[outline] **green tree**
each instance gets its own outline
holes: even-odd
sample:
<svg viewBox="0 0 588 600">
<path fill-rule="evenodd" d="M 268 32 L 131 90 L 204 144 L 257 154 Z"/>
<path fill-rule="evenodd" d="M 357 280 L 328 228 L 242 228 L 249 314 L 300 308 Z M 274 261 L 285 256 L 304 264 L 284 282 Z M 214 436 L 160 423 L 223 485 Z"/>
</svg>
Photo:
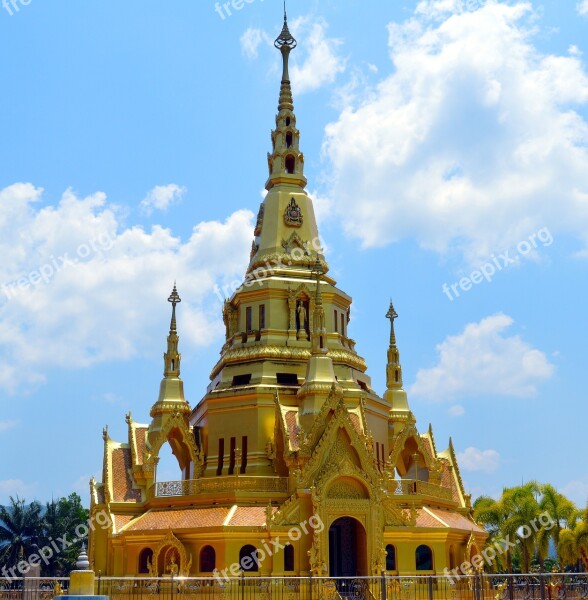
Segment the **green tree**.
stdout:
<svg viewBox="0 0 588 600">
<path fill-rule="evenodd" d="M 46 508 L 43 518 L 43 528 L 41 540 L 43 546 L 49 546 L 52 540 L 64 540 L 72 545 L 62 549 L 62 542 L 57 544 L 61 551 L 54 554 L 48 565 L 43 567 L 43 574 L 48 576 L 65 575 L 74 568 L 83 543 L 87 545 L 87 539 L 85 535 L 79 536 L 85 533 L 89 515 L 89 511 L 82 506 L 79 494 L 73 493 L 66 498 L 64 497 L 46 504 Z"/>
<path fill-rule="evenodd" d="M 551 517 L 555 525 L 549 532 L 549 536 L 553 541 L 556 548 L 558 561 L 561 566 L 564 562 L 560 555 L 559 550 L 560 538 L 562 530 L 566 528 L 573 529 L 577 520 L 578 512 L 576 506 L 570 500 L 560 493 L 550 484 L 545 484 L 540 487 L 542 496 L 540 502 L 540 506 L 541 510 L 548 513 Z"/>
<path fill-rule="evenodd" d="M 25 559 L 31 554 L 35 552 L 42 534 L 42 505 L 35 501 L 27 505 L 25 499 L 10 497 L 10 503 L 8 507 L 0 507 L 0 565 L 9 568 L 16 567 L 19 561 Z"/>
</svg>

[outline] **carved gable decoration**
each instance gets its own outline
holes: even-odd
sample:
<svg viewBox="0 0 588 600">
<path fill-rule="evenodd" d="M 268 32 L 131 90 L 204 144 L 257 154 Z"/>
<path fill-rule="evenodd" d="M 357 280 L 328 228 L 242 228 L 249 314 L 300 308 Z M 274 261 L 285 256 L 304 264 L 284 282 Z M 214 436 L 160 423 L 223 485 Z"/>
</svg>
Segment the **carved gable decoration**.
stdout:
<svg viewBox="0 0 588 600">
<path fill-rule="evenodd" d="M 327 491 L 327 499 L 369 499 L 369 494 L 367 491 L 359 481 L 353 479 L 341 478 L 330 485 Z"/>
<path fill-rule="evenodd" d="M 298 227 L 302 226 L 303 222 L 303 216 L 301 211 L 294 198 L 292 198 L 286 208 L 284 215 L 284 223 L 288 226 L 294 227 Z"/>
</svg>

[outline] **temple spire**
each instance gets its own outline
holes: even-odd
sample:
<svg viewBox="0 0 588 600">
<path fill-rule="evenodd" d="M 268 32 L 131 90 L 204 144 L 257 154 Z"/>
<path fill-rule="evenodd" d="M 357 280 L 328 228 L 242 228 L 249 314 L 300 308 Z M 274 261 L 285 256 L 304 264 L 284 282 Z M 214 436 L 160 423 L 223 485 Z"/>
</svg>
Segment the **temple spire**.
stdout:
<svg viewBox="0 0 588 600">
<path fill-rule="evenodd" d="M 303 174 L 304 158 L 299 149 L 299 132 L 296 128 L 296 122 L 289 70 L 289 59 L 291 51 L 297 46 L 297 42 L 289 30 L 286 11 L 284 5 L 284 21 L 282 29 L 273 45 L 281 52 L 283 65 L 278 106 L 278 113 L 276 117 L 276 129 L 272 131 L 272 152 L 268 154 L 269 178 L 265 185 L 268 191 L 273 187 L 281 183 L 305 188 L 307 181 Z"/>
<path fill-rule="evenodd" d="M 390 340 L 387 355 L 386 380 L 387 389 L 383 397 L 391 407 L 390 414 L 391 434 L 395 435 L 399 433 L 410 418 L 412 414 L 409 408 L 407 396 L 406 392 L 403 388 L 402 373 L 399 351 L 397 345 L 394 325 L 398 315 L 391 300 L 390 305 L 386 316 L 390 321 Z"/>
<path fill-rule="evenodd" d="M 172 377 L 177 378 L 180 374 L 180 364 L 181 356 L 178 351 L 178 344 L 179 338 L 177 334 L 176 311 L 176 305 L 180 303 L 181 299 L 177 291 L 175 282 L 172 292 L 168 299 L 172 306 L 172 313 L 169 334 L 167 338 L 167 350 L 164 356 L 164 378 Z"/>
</svg>

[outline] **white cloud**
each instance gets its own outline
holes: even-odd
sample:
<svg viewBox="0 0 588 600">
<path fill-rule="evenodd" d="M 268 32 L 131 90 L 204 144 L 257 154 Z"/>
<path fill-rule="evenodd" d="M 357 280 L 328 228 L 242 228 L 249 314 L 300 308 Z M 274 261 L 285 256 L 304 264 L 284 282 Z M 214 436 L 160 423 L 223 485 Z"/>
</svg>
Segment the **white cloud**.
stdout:
<svg viewBox="0 0 588 600">
<path fill-rule="evenodd" d="M 451 406 L 448 412 L 449 412 L 450 416 L 457 417 L 463 416 L 465 414 L 465 410 L 463 406 L 462 406 L 458 404 Z"/>
<path fill-rule="evenodd" d="M 497 314 L 483 319 L 478 323 L 469 323 L 459 335 L 449 336 L 436 348 L 439 354 L 438 364 L 431 368 L 421 369 L 417 372 L 416 381 L 410 390 L 413 394 L 435 400 L 441 400 L 456 397 L 483 395 L 528 397 L 536 394 L 538 383 L 551 377 L 555 368 L 548 360 L 544 353 L 525 342 L 518 335 L 506 336 L 505 332 L 514 322 L 512 318 L 503 314 Z"/>
<path fill-rule="evenodd" d="M 298 42 L 298 47 L 290 56 L 290 74 L 294 96 L 318 89 L 335 81 L 336 77 L 346 69 L 346 59 L 340 55 L 339 50 L 343 42 L 339 39 L 327 37 L 328 24 L 323 18 L 299 17 L 290 23 L 289 28 Z M 260 45 L 264 44 L 273 49 L 273 37 L 263 30 L 253 27 L 246 30 L 240 39 L 242 53 L 249 59 L 258 59 Z M 277 65 L 274 54 L 272 64 Z"/>
<path fill-rule="evenodd" d="M 584 16 L 588 15 L 588 0 L 583 0 L 580 2 L 578 2 L 577 7 L 578 14 Z"/>
<path fill-rule="evenodd" d="M 17 424 L 17 421 L 11 420 L 7 420 L 5 421 L 0 421 L 0 433 L 5 432 L 7 431 L 15 428 Z"/>
<path fill-rule="evenodd" d="M 179 202 L 183 196 L 187 191 L 185 187 L 174 184 L 167 184 L 169 185 L 156 186 L 148 192 L 147 196 L 141 201 L 141 208 L 145 213 L 150 214 L 155 210 L 166 211 L 170 205 Z"/>
<path fill-rule="evenodd" d="M 421 246 L 441 253 L 460 252 L 470 263 L 510 247 L 547 224 L 554 235 L 569 232 L 588 243 L 588 186 L 585 167 L 588 162 L 588 124 L 579 111 L 588 105 L 588 77 L 579 56 L 542 54 L 534 46 L 529 22 L 534 16 L 529 2 L 476 4 L 474 11 L 456 11 L 457 1 L 420 2 L 418 11 L 407 22 L 388 26 L 392 74 L 382 79 L 375 90 L 368 86 L 363 97 L 342 110 L 337 121 L 327 126 L 324 147 L 332 183 L 327 195 L 337 198 L 337 208 L 348 233 L 359 238 L 365 246 L 382 246 L 406 237 L 415 237 Z"/>
<path fill-rule="evenodd" d="M 33 484 L 27 484 L 21 480 L 15 479 L 10 479 L 8 480 L 0 480 L 0 504 L 4 505 L 8 504 L 9 497 L 17 497 L 23 498 L 29 502 L 33 500 L 26 497 L 34 493 L 36 486 Z"/>
<path fill-rule="evenodd" d="M 261 29 L 250 27 L 242 34 L 240 39 L 241 49 L 244 55 L 250 59 L 258 58 L 258 51 L 259 47 L 263 41 L 269 42 L 270 41 L 266 33 Z"/>
<path fill-rule="evenodd" d="M 164 340 L 168 306 L 166 300 L 175 279 L 183 300 L 179 315 L 183 345 L 206 346 L 222 337 L 223 328 L 219 318 L 220 303 L 214 287 L 243 277 L 251 241 L 254 214 L 244 210 L 235 212 L 223 222 L 201 222 L 194 227 L 189 238 L 183 241 L 157 224 L 147 231 L 137 226 L 123 226 L 115 209 L 101 192 L 81 199 L 68 190 L 56 206 L 36 207 L 43 191 L 28 184 L 16 184 L 0 191 L 0 255 L 4 258 L 0 267 L 0 387 L 10 392 L 22 392 L 42 381 L 47 369 L 53 367 L 79 368 L 106 361 L 130 358 Z"/>
<path fill-rule="evenodd" d="M 324 19 L 311 19 L 307 17 L 302 17 L 295 20 L 292 25 L 292 31 L 303 41 L 300 45 L 304 53 L 304 58 L 302 64 L 293 57 L 293 63 L 290 69 L 293 89 L 297 94 L 301 94 L 318 89 L 324 85 L 333 83 L 338 75 L 346 70 L 346 60 L 337 52 L 342 44 L 341 40 L 327 37 L 326 33 L 328 26 Z"/>
<path fill-rule="evenodd" d="M 500 464 L 500 454 L 495 450 L 491 449 L 485 450 L 481 450 L 474 447 L 468 447 L 462 452 L 457 454 L 458 463 L 461 468 L 466 471 L 478 471 L 488 473 L 496 471 Z"/>
</svg>

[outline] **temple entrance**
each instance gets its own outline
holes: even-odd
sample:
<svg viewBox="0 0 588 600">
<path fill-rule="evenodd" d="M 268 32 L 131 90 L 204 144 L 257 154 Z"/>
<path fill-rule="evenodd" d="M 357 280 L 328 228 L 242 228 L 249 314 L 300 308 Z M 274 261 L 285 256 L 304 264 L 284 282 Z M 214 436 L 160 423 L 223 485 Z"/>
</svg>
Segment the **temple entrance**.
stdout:
<svg viewBox="0 0 588 600">
<path fill-rule="evenodd" d="M 329 576 L 334 577 L 354 577 L 367 575 L 367 538 L 365 529 L 359 521 L 350 517 L 342 517 L 334 521 L 329 530 Z"/>
</svg>

